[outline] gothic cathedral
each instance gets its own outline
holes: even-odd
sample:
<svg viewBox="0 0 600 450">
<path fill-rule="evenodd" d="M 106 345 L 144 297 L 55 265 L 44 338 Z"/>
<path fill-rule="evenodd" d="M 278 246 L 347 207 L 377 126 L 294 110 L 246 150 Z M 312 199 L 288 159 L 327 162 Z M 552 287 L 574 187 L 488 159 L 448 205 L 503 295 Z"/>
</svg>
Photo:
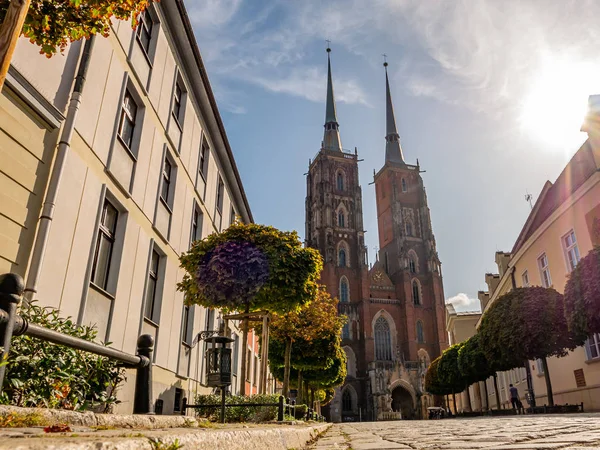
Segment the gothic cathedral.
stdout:
<svg viewBox="0 0 600 450">
<path fill-rule="evenodd" d="M 425 417 L 426 408 L 433 405 L 431 397 L 424 392 L 424 373 L 430 361 L 438 356 L 449 345 L 445 327 L 445 309 L 441 269 L 419 164 L 412 165 L 405 162 L 395 122 L 386 65 L 386 117 L 385 164 L 374 176 L 378 220 L 379 258 L 370 268 L 364 238 L 361 186 L 359 182 L 357 151 L 348 152 L 343 149 L 338 125 L 331 70 L 330 49 L 328 48 L 328 69 L 325 129 L 320 151 L 309 165 L 306 202 L 306 245 L 320 250 L 325 262 L 321 278 L 331 295 L 339 299 L 339 313 L 348 316 L 348 322 L 342 332 L 343 345 L 348 361 L 347 379 L 329 406 L 329 415 L 333 422 L 346 421 L 404 419 Z"/>
</svg>

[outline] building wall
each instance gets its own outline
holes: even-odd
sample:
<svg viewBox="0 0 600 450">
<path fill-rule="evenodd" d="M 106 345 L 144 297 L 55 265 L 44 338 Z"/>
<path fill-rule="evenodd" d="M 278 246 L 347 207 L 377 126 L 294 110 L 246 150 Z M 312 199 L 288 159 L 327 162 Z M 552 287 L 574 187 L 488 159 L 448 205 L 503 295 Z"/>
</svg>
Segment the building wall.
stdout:
<svg viewBox="0 0 600 450">
<path fill-rule="evenodd" d="M 598 238 L 594 233 L 594 225 L 600 218 L 600 172 L 592 169 L 588 178 L 571 193 L 563 194 L 564 199 L 546 219 L 542 221 L 539 225 L 519 247 L 508 263 L 508 268 L 496 284 L 490 286 L 490 301 L 485 305 L 486 310 L 498 297 L 512 289 L 511 273 L 513 269 L 516 287 L 525 286 L 523 273 L 527 271 L 530 286 L 542 285 L 542 278 L 538 260 L 542 254 L 546 253 L 553 288 L 562 293 L 570 271 L 563 241 L 564 236 L 572 230 L 574 231 L 580 256 L 584 257 L 597 243 Z M 576 349 L 563 358 L 548 358 L 548 363 L 555 404 L 584 402 L 584 408 L 589 411 L 600 410 L 600 358 L 592 358 L 586 345 Z M 524 369 L 521 368 L 499 374 L 498 379 L 501 405 L 509 405 L 508 385 L 512 383 L 519 389 L 522 399 L 527 389 Z M 533 386 L 538 404 L 543 405 L 547 400 L 546 384 L 539 361 L 530 361 L 529 365 L 532 373 Z M 489 403 L 493 408 L 496 404 L 493 383 L 490 378 L 488 382 Z M 595 144 L 590 147 L 593 156 L 588 162 L 599 161 L 600 148 Z M 576 155 L 569 165 L 576 161 L 581 161 L 581 155 Z M 565 173 L 579 168 L 567 165 Z M 578 152 L 587 151 L 585 143 Z"/>
<path fill-rule="evenodd" d="M 175 288 L 185 272 L 179 267 L 179 255 L 191 248 L 193 209 L 203 214 L 196 239 L 228 227 L 236 214 L 244 221 L 252 220 L 233 161 L 228 154 L 226 137 L 219 126 L 218 112 L 211 104 L 207 79 L 194 57 L 195 42 L 189 42 L 176 0 L 165 0 L 149 9 L 154 22 L 148 58 L 129 23 L 115 21 L 110 38 L 96 37 L 81 105 L 59 189 L 54 216 L 35 298 L 43 305 L 60 309 L 63 316 L 71 316 L 81 324 L 97 324 L 100 340 L 111 342 L 111 346 L 134 354 L 138 335 L 146 332 L 155 336 L 154 369 L 154 397 L 163 401 L 162 413 L 174 413 L 176 388 L 188 399 L 196 392 L 210 393 L 212 389 L 205 386 L 204 344 L 193 341 L 199 331 L 218 328 L 218 315 L 197 306 L 190 307 L 187 336 L 182 336 L 184 313 L 183 294 Z M 76 42 L 62 54 L 48 60 L 24 38 L 18 44 L 11 70 L 23 78 L 33 98 L 25 96 L 8 83 L 0 100 L 0 137 L 7 145 L 0 145 L 3 160 L 12 162 L 0 168 L 1 199 L 0 204 L 0 270 L 16 272 L 27 278 L 33 242 L 46 186 L 82 45 Z M 107 286 L 96 286 L 91 277 L 105 200 L 119 210 Z M 125 92 L 129 92 L 138 107 L 130 153 L 117 135 Z M 144 308 L 149 299 L 150 267 L 153 250 L 160 255 L 153 317 L 145 319 Z M 117 412 L 132 412 L 134 376 L 129 376 L 119 395 L 122 401 Z M 160 198 L 166 158 L 172 164 L 170 190 L 166 203 Z M 183 90 L 180 127 L 172 114 L 176 81 Z M 205 183 L 199 173 L 199 162 L 203 141 L 210 147 Z M 217 188 L 221 179 L 224 185 L 221 212 L 217 208 Z M 254 336 L 250 341 L 253 365 L 258 349 Z M 241 376 L 237 376 L 232 391 L 239 392 Z M 237 368 L 241 370 L 241 351 L 237 351 Z M 232 330 L 241 340 L 239 328 L 232 326 Z M 40 115 L 40 105 L 47 109 Z"/>
</svg>

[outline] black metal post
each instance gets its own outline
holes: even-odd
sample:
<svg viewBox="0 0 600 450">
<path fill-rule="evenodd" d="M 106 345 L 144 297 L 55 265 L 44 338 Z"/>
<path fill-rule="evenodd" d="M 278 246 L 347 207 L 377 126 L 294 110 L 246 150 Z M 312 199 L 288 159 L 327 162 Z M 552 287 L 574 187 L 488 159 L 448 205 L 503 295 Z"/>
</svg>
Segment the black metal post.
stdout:
<svg viewBox="0 0 600 450">
<path fill-rule="evenodd" d="M 278 419 L 276 419 L 280 422 L 283 421 L 284 417 L 284 398 L 283 396 L 279 396 L 278 413 Z"/>
<path fill-rule="evenodd" d="M 225 422 L 225 412 L 226 406 L 225 408 L 226 400 L 226 387 L 222 385 L 221 390 L 221 411 L 220 415 L 221 423 L 224 424 Z"/>
<path fill-rule="evenodd" d="M 182 401 L 181 413 L 182 415 L 186 415 L 187 403 L 187 399 L 185 396 Z"/>
<path fill-rule="evenodd" d="M 141 360 L 137 368 L 134 401 L 134 414 L 154 414 L 154 407 L 152 401 L 152 356 L 154 339 L 151 335 L 145 334 L 139 337 L 137 343 L 137 354 Z"/>
<path fill-rule="evenodd" d="M 24 290 L 24 283 L 23 278 L 16 274 L 9 273 L 0 275 L 0 309 L 4 311 L 8 314 L 8 321 L 4 323 L 0 323 L 0 347 L 2 347 L 2 357 L 0 363 L 5 362 L 8 357 L 10 349 L 10 344 L 15 324 L 16 314 L 16 310 Z M 6 368 L 6 364 L 0 365 L 0 392 L 1 394 Z"/>
</svg>

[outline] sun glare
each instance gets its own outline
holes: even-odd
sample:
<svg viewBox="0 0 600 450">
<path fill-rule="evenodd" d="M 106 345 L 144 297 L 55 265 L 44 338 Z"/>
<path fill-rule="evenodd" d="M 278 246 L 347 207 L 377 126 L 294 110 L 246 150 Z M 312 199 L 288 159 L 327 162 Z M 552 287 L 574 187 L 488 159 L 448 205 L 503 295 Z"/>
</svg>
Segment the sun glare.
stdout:
<svg viewBox="0 0 600 450">
<path fill-rule="evenodd" d="M 526 132 L 531 134 L 545 143 L 561 148 L 568 152 L 575 150 L 573 147 L 581 144 L 586 136 L 580 130 L 587 109 L 588 95 L 600 94 L 600 65 L 557 58 L 547 58 L 534 80 L 529 93 L 525 98 L 521 118 L 521 122 Z"/>
</svg>

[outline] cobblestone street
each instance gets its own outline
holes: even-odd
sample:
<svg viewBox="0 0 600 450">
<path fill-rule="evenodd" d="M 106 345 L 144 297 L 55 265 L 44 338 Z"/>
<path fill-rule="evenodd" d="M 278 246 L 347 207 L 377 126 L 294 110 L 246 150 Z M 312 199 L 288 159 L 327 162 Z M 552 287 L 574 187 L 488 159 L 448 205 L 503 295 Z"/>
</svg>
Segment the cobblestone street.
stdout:
<svg viewBox="0 0 600 450">
<path fill-rule="evenodd" d="M 525 449 L 567 449 L 574 450 L 595 448 L 600 450 L 600 414 L 578 414 L 531 417 L 451 419 L 430 421 L 409 421 L 335 424 L 318 442 L 309 448 L 313 450 L 323 450 L 336 449 L 340 450 L 433 449 L 487 449 L 492 450 Z"/>
</svg>

